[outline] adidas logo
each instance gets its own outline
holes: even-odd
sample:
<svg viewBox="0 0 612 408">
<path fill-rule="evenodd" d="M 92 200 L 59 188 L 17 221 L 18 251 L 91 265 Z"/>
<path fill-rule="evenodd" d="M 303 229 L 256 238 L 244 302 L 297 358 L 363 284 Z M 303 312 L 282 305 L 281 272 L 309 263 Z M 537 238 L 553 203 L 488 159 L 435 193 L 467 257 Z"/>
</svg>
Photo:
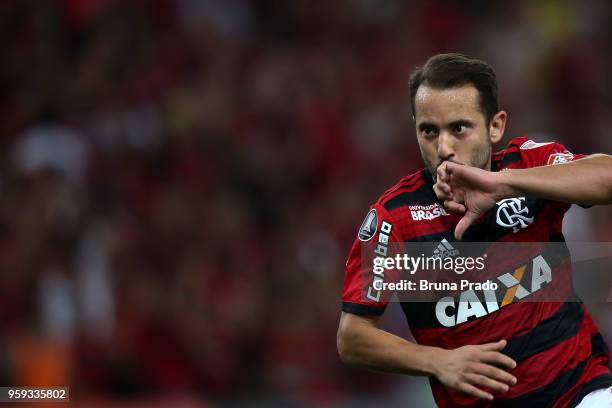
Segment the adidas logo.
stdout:
<svg viewBox="0 0 612 408">
<path fill-rule="evenodd" d="M 444 237 L 438 245 L 438 247 L 434 250 L 433 257 L 438 257 L 442 258 L 451 257 L 457 256 L 459 254 L 459 250 L 455 249 Z"/>
</svg>

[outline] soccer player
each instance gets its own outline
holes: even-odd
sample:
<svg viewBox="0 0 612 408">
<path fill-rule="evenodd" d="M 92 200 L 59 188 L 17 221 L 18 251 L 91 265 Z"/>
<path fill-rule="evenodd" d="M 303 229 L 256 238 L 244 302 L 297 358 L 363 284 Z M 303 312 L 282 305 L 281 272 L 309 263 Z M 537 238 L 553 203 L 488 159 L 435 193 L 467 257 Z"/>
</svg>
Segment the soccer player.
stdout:
<svg viewBox="0 0 612 408">
<path fill-rule="evenodd" d="M 341 317 L 337 337 L 339 355 L 344 362 L 383 371 L 429 377 L 435 401 L 440 407 L 612 407 L 612 376 L 608 367 L 609 355 L 607 346 L 585 307 L 580 301 L 568 296 L 567 301 L 520 301 L 514 297 L 509 304 L 466 309 L 452 302 L 440 308 L 434 303 L 401 302 L 416 344 L 377 328 L 377 322 L 389 299 L 372 295 L 372 267 L 361 261 L 380 245 L 392 242 L 441 242 L 450 247 L 459 241 L 522 242 L 558 242 L 565 245 L 562 233 L 562 220 L 571 203 L 582 205 L 612 204 L 612 157 L 604 154 L 582 155 L 572 153 L 559 143 L 537 143 L 524 137 L 512 139 L 504 150 L 492 154 L 492 145 L 502 139 L 508 114 L 498 107 L 496 75 L 489 63 L 460 54 L 439 54 L 411 74 L 409 85 L 417 136 L 425 168 L 402 179 L 372 205 L 359 231 L 346 264 Z M 556 276 L 568 271 L 571 286 L 571 263 L 560 262 L 551 273 Z"/>
</svg>

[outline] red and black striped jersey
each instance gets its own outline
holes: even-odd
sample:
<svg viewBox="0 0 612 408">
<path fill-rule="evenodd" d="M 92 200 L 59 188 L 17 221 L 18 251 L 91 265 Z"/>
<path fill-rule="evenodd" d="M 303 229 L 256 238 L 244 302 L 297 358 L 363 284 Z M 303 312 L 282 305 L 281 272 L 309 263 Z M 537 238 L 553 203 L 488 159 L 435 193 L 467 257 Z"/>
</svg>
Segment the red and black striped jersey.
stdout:
<svg viewBox="0 0 612 408">
<path fill-rule="evenodd" d="M 433 376 L 430 381 L 435 401 L 441 407 L 575 407 L 588 392 L 612 385 L 612 375 L 608 369 L 609 357 L 608 348 L 586 308 L 573 292 L 571 259 L 568 251 L 562 256 L 551 257 L 546 265 L 554 278 L 541 291 L 541 302 L 534 292 L 529 301 L 520 300 L 512 290 L 512 302 L 505 299 L 498 304 L 481 299 L 482 305 L 469 304 L 468 309 L 464 308 L 459 300 L 422 302 L 400 302 L 415 340 L 420 344 L 451 349 L 470 344 L 481 344 L 507 338 L 508 343 L 502 352 L 517 361 L 517 367 L 511 371 L 518 381 L 508 392 L 496 395 L 493 401 L 483 401 L 446 388 Z M 352 247 L 346 265 L 342 298 L 342 311 L 362 315 L 381 315 L 384 311 L 389 299 L 374 290 L 371 283 L 374 278 L 371 263 L 363 262 L 364 258 L 384 250 L 393 243 L 433 242 L 451 248 L 454 241 L 454 230 L 461 217 L 447 212 L 433 191 L 433 179 L 425 168 L 404 178 L 384 193 L 371 207 Z M 501 201 L 465 232 L 463 241 L 486 242 L 554 242 L 566 249 L 562 229 L 563 216 L 571 205 L 548 200 L 523 197 Z M 560 143 L 538 143 L 523 137 L 512 139 L 505 149 L 492 155 L 491 164 L 492 171 L 527 168 L 563 163 L 585 157 L 570 152 Z M 565 301 L 549 301 L 544 294 L 552 290 L 565 295 Z M 524 267 L 521 273 L 535 273 L 536 264 Z"/>
</svg>

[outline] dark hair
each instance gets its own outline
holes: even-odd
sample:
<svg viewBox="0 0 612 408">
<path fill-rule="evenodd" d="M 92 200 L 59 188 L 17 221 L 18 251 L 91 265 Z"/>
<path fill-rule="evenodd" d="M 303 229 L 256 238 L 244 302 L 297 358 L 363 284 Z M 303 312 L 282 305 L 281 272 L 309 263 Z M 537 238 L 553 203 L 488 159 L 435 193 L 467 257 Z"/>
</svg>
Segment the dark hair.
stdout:
<svg viewBox="0 0 612 408">
<path fill-rule="evenodd" d="M 481 109 L 488 124 L 499 110 L 497 81 L 495 72 L 489 64 L 481 60 L 457 53 L 437 54 L 428 60 L 425 65 L 416 69 L 410 76 L 409 85 L 413 117 L 415 117 L 415 96 L 419 87 L 423 84 L 436 89 L 443 89 L 457 87 L 468 84 L 473 85 L 479 92 Z"/>
</svg>

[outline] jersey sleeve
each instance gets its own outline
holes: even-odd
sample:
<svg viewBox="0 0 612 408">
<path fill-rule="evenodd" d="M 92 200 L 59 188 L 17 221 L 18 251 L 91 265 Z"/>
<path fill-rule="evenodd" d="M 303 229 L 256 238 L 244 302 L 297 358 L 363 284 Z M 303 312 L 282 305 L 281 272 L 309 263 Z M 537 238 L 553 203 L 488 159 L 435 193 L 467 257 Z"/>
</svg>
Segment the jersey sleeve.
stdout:
<svg viewBox="0 0 612 408">
<path fill-rule="evenodd" d="M 563 144 L 555 142 L 539 143 L 529 139 L 524 139 L 519 148 L 522 154 L 524 160 L 527 167 L 537 167 L 549 165 L 557 165 L 577 160 L 586 156 L 587 155 L 573 153 L 568 150 Z"/>
<path fill-rule="evenodd" d="M 523 159 L 528 168 L 533 167 L 537 167 L 551 165 L 557 165 L 577 160 L 587 156 L 584 154 L 578 154 L 570 152 L 563 144 L 556 142 L 539 143 L 529 139 L 523 138 L 524 139 L 519 148 L 522 153 Z M 560 208 L 565 212 L 571 207 L 571 204 L 565 203 L 559 203 Z M 589 209 L 590 205 L 581 204 L 578 206 Z"/>
<path fill-rule="evenodd" d="M 377 316 L 383 313 L 391 296 L 391 291 L 381 289 L 383 282 L 389 282 L 397 278 L 394 270 L 385 269 L 375 260 L 391 256 L 401 244 L 397 227 L 390 214 L 384 207 L 375 203 L 370 209 L 360 227 L 356 238 L 351 248 L 345 268 L 342 295 L 342 310 L 353 314 Z"/>
</svg>

